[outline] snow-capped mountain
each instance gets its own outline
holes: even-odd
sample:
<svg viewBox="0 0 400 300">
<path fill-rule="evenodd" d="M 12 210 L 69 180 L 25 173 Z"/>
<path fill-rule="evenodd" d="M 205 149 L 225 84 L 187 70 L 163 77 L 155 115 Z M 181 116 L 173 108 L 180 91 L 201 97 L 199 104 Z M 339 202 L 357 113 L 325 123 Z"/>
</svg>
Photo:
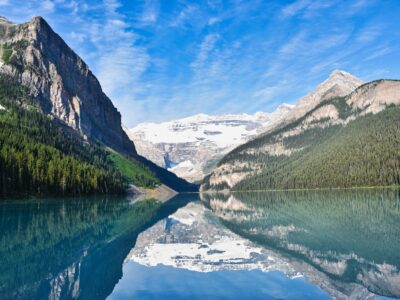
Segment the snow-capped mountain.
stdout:
<svg viewBox="0 0 400 300">
<path fill-rule="evenodd" d="M 139 235 L 135 245 L 125 260 L 125 263 L 134 262 L 146 267 L 155 267 L 160 265 L 202 273 L 223 271 L 246 270 L 257 270 L 261 272 L 280 271 L 292 280 L 304 280 L 299 278 L 304 277 L 311 283 L 325 290 L 335 299 L 371 299 L 375 296 L 367 290 L 361 283 L 343 283 L 326 275 L 323 271 L 328 268 L 336 270 L 340 264 L 326 260 L 314 260 L 304 261 L 259 245 L 230 230 L 221 220 L 227 221 L 231 223 L 240 223 L 248 221 L 244 212 L 253 216 L 263 212 L 258 209 L 247 205 L 230 194 L 227 202 L 217 198 L 211 198 L 210 204 L 212 211 L 199 202 L 192 202 L 156 224 Z M 285 241 L 289 233 L 300 229 L 291 224 L 287 226 L 275 226 L 265 232 L 269 237 L 280 238 Z M 256 226 L 248 229 L 254 234 L 260 227 Z M 324 266 L 316 268 L 315 264 Z M 298 247 L 302 250 L 308 248 Z"/>
<path fill-rule="evenodd" d="M 126 258 L 126 262 L 132 261 L 147 266 L 165 265 L 197 272 L 209 272 L 227 270 L 251 270 L 258 269 L 264 272 L 275 270 L 280 270 L 292 278 L 301 277 L 301 273 L 296 271 L 293 267 L 274 253 L 255 244 L 234 233 L 223 226 L 218 218 L 200 202 L 192 202 L 164 220 L 160 221 L 150 228 L 140 234 L 134 247 Z"/>
<path fill-rule="evenodd" d="M 235 147 L 244 143 L 274 124 L 280 122 L 285 115 L 292 110 L 293 106 L 288 104 L 283 104 L 271 113 L 258 112 L 252 115 L 246 114 L 235 114 L 213 115 L 199 114 L 185 118 L 162 123 L 143 123 L 131 129 L 126 130 L 129 136 L 134 143 L 139 154 L 151 160 L 160 166 L 168 169 L 181 177 L 193 182 L 200 180 L 207 174 L 223 155 Z"/>
</svg>

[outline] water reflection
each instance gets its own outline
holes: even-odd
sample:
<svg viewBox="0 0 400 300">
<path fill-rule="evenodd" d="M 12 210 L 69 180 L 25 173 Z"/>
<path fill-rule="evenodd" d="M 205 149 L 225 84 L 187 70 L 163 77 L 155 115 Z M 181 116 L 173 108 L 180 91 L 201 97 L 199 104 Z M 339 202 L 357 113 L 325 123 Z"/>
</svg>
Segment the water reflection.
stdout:
<svg viewBox="0 0 400 300">
<path fill-rule="evenodd" d="M 154 200 L 136 201 L 126 198 L 109 197 L 97 198 L 77 198 L 6 201 L 0 204 L 0 299 L 6 299 L 104 299 L 109 295 L 122 275 L 122 263 L 134 245 L 138 234 L 158 221 L 168 216 L 189 201 L 193 200 L 193 197 L 177 197 L 164 204 Z"/>
<path fill-rule="evenodd" d="M 325 289 L 333 296 L 341 298 L 373 298 L 374 294 L 400 298 L 400 199 L 398 190 L 364 190 L 355 191 L 285 192 L 255 193 L 246 193 L 230 195 L 204 196 L 203 199 L 216 215 L 220 217 L 226 227 L 241 236 L 279 254 L 294 268 L 303 274 L 312 282 Z"/>
<path fill-rule="evenodd" d="M 329 295 L 321 289 L 308 283 L 303 276 L 278 254 L 254 243 L 227 229 L 215 215 L 200 202 L 193 202 L 180 209 L 175 213 L 140 234 L 134 247 L 127 258 L 122 277 L 108 299 L 266 299 L 329 299 Z"/>
<path fill-rule="evenodd" d="M 109 299 L 206 298 L 240 299 L 247 298 L 326 299 L 332 297 L 340 299 L 371 299 L 377 296 L 400 297 L 400 198 L 398 190 L 365 190 L 357 191 L 241 193 L 229 195 L 202 195 L 202 201 L 194 194 L 180 195 L 165 203 L 154 200 L 134 201 L 128 198 L 105 197 L 101 198 L 21 200 L 0 202 L 0 299 Z"/>
</svg>

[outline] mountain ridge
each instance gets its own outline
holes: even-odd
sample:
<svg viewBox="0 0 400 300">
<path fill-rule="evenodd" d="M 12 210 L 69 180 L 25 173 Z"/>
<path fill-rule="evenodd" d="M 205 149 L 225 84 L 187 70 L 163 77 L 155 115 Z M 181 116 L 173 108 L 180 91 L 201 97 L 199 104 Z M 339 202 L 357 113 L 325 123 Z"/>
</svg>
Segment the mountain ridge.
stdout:
<svg viewBox="0 0 400 300">
<path fill-rule="evenodd" d="M 40 107 L 44 115 L 51 117 L 53 123 L 69 134 L 78 134 L 85 143 L 99 143 L 116 151 L 134 161 L 135 169 L 140 173 L 135 173 L 138 180 L 143 181 L 142 174 L 154 173 L 160 181 L 176 191 L 194 191 L 198 188 L 173 174 L 163 169 L 137 154 L 133 143 L 122 128 L 120 112 L 115 108 L 111 100 L 103 91 L 99 82 L 87 65 L 65 42 L 50 26 L 42 17 L 35 17 L 29 21 L 21 24 L 13 23 L 4 18 L 0 18 L 0 74 L 10 78 L 18 84 L 28 89 L 29 95 Z"/>
<path fill-rule="evenodd" d="M 134 147 L 130 142 L 121 126 L 121 115 L 113 105 L 111 100 L 105 95 L 97 79 L 90 70 L 86 63 L 78 56 L 50 26 L 43 17 L 35 17 L 28 22 L 20 24 L 8 23 L 0 23 L 1 29 L 0 39 L 2 60 L 3 62 L 0 66 L 0 73 L 11 76 L 24 86 L 28 87 L 32 95 L 39 103 L 45 113 L 52 114 L 64 124 L 81 133 L 84 138 L 94 138 L 127 154 L 136 154 Z M 10 52 L 9 57 L 5 56 L 5 52 Z"/>
<path fill-rule="evenodd" d="M 201 188 L 203 191 L 227 189 L 239 190 L 258 189 L 285 189 L 331 187 L 343 187 L 377 185 L 400 184 L 399 158 L 395 151 L 399 148 L 399 135 L 396 130 L 399 126 L 400 82 L 395 80 L 377 80 L 359 86 L 347 96 L 330 98 L 320 101 L 310 110 L 291 121 L 286 121 L 251 141 L 234 149 L 223 158 L 210 176 L 206 178 Z M 381 173 L 379 165 L 386 164 L 385 174 Z M 370 161 L 362 159 L 367 156 Z M 365 146 L 369 149 L 366 153 Z"/>
<path fill-rule="evenodd" d="M 354 91 L 358 87 L 365 83 L 351 74 L 345 71 L 335 69 L 337 70 L 332 71 L 326 80 L 321 83 L 312 91 L 306 95 L 300 98 L 291 113 L 286 116 L 285 121 L 287 122 L 299 118 L 317 105 L 323 100 L 335 97 L 342 97 L 347 95 Z"/>
<path fill-rule="evenodd" d="M 252 114 L 231 114 L 215 115 L 199 114 L 180 119 L 158 123 L 143 123 L 131 129 L 126 129 L 128 135 L 135 144 L 138 152 L 159 165 L 190 181 L 200 181 L 216 163 L 223 154 L 260 133 L 267 127 L 279 122 L 285 114 L 291 110 L 293 106 L 289 104 L 282 104 L 272 113 L 259 112 Z"/>
</svg>

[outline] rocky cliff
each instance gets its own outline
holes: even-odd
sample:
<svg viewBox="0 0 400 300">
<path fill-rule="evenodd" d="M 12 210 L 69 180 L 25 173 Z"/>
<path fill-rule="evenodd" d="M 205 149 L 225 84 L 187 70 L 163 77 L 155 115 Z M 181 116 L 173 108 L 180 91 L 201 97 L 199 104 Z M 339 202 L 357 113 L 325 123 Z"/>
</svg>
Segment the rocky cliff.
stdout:
<svg viewBox="0 0 400 300">
<path fill-rule="evenodd" d="M 297 104 L 291 112 L 285 116 L 284 121 L 292 121 L 301 117 L 320 103 L 325 100 L 331 98 L 338 97 L 342 97 L 347 95 L 354 91 L 357 87 L 361 86 L 364 82 L 351 74 L 347 72 L 339 70 L 334 70 L 327 79 L 317 86 L 313 91 L 301 98 L 299 100 Z"/>
<path fill-rule="evenodd" d="M 128 154 L 135 154 L 135 147 L 121 127 L 121 116 L 110 100 L 104 93 L 98 81 L 84 61 L 67 45 L 59 35 L 55 33 L 44 19 L 39 16 L 24 24 L 15 24 L 2 17 L 0 21 L 0 73 L 10 75 L 30 90 L 32 96 L 37 100 L 44 112 L 53 116 L 62 123 L 78 132 L 86 139 L 95 139 L 110 147 Z"/>
</svg>

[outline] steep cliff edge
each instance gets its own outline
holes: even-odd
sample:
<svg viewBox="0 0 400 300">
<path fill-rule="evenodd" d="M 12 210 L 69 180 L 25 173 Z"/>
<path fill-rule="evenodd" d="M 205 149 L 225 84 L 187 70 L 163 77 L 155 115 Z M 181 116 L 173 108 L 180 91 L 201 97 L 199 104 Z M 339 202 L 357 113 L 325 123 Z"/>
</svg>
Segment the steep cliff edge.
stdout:
<svg viewBox="0 0 400 300">
<path fill-rule="evenodd" d="M 119 151 L 129 154 L 135 154 L 135 148 L 121 127 L 121 116 L 110 100 L 104 93 L 98 81 L 84 61 L 67 45 L 59 35 L 55 33 L 45 20 L 41 17 L 35 17 L 29 22 L 22 24 L 14 24 L 4 18 L 0 18 L 0 73 L 11 76 L 28 89 L 33 97 L 39 104 L 45 113 L 53 115 L 64 124 L 79 132 L 84 138 L 95 139 Z"/>
<path fill-rule="evenodd" d="M 121 115 L 107 96 L 102 90 L 100 83 L 90 70 L 86 63 L 77 55 L 49 25 L 42 17 L 35 17 L 31 21 L 21 24 L 15 24 L 0 16 L 0 75 L 4 76 L 28 89 L 30 97 L 40 106 L 40 110 L 46 115 L 50 116 L 53 121 L 66 132 L 74 131 L 85 141 L 105 146 L 123 154 L 130 160 L 134 160 L 133 174 L 129 177 L 141 181 L 145 180 L 142 175 L 150 173 L 157 177 L 158 181 L 179 192 L 184 191 L 196 191 L 198 188 L 137 154 L 133 143 L 122 128 L 121 121 Z"/>
</svg>

